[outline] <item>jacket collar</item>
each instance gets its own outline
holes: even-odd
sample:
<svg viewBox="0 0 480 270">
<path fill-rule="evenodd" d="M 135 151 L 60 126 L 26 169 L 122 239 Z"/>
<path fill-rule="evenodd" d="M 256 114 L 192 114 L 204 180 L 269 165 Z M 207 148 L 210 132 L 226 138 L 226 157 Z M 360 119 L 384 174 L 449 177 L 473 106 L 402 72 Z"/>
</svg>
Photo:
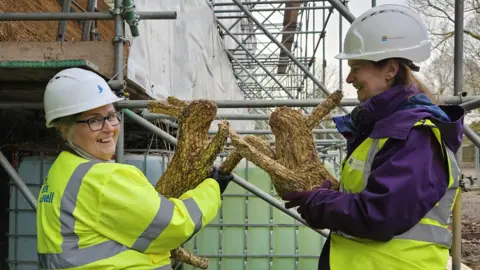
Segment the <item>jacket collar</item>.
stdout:
<svg viewBox="0 0 480 270">
<path fill-rule="evenodd" d="M 431 118 L 436 121 L 450 122 L 450 119 L 444 108 L 433 104 L 427 96 L 419 91 L 415 86 L 396 86 L 360 104 L 349 114 L 344 116 L 334 117 L 333 121 L 335 122 L 337 128 L 347 140 L 354 138 L 358 132 L 370 134 L 370 138 L 380 138 L 387 137 L 399 139 L 405 139 L 414 123 L 424 118 Z"/>
<path fill-rule="evenodd" d="M 368 136 L 374 139 L 383 138 L 406 139 L 411 129 L 416 122 L 422 119 L 431 119 L 440 130 L 443 138 L 448 147 L 455 153 L 460 146 L 463 136 L 463 118 L 465 114 L 465 110 L 460 106 L 456 105 L 443 106 L 433 104 L 428 97 L 413 86 L 411 87 L 394 87 L 381 94 L 374 97 L 359 105 L 349 114 L 333 118 L 337 128 L 347 140 L 350 146 L 355 139 L 363 140 L 364 136 Z"/>
<path fill-rule="evenodd" d="M 395 112 L 408 97 L 414 95 L 419 92 L 415 87 L 396 86 L 357 105 L 352 112 L 346 115 L 338 116 L 332 119 L 335 123 L 338 130 L 345 138 L 349 139 L 355 136 L 358 130 L 362 129 L 366 126 L 372 125 Z"/>
</svg>

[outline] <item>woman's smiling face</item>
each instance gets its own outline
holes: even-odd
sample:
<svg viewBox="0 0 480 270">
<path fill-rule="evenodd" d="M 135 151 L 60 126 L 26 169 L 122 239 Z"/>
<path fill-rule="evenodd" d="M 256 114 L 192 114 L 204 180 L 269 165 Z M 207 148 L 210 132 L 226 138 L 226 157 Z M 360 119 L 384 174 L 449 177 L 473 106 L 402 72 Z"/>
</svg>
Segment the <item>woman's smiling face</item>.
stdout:
<svg viewBox="0 0 480 270">
<path fill-rule="evenodd" d="M 398 63 L 395 61 L 390 61 L 383 67 L 376 66 L 374 62 L 363 60 L 348 60 L 348 64 L 351 69 L 346 79 L 346 82 L 353 85 L 357 90 L 357 94 L 358 100 L 362 102 L 387 90 L 391 87 L 391 80 L 395 75 L 398 69 Z"/>
</svg>

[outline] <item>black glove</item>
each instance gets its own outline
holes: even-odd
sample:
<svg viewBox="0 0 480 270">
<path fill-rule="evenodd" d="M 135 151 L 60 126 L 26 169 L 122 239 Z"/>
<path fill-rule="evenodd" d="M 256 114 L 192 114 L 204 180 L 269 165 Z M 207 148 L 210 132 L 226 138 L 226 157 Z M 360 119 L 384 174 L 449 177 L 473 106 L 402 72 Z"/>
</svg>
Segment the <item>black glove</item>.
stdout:
<svg viewBox="0 0 480 270">
<path fill-rule="evenodd" d="M 220 187 L 220 193 L 223 194 L 223 193 L 232 179 L 234 178 L 233 174 L 231 173 L 226 174 L 221 172 L 218 167 L 214 166 L 212 168 L 212 172 L 210 177 L 216 180 L 218 183 Z"/>
</svg>

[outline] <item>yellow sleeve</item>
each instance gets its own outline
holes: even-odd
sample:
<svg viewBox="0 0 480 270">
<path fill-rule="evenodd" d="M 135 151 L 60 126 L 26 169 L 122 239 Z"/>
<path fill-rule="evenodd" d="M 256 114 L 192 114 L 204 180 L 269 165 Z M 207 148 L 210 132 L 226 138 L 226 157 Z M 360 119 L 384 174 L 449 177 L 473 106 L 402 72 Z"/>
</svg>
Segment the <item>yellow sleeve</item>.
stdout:
<svg viewBox="0 0 480 270">
<path fill-rule="evenodd" d="M 206 179 L 194 189 L 187 192 L 178 199 L 171 198 L 167 199 L 156 191 L 140 170 L 132 166 L 125 165 L 116 167 L 107 177 L 100 198 L 100 214 L 98 218 L 98 232 L 132 249 L 145 253 L 162 253 L 177 248 L 214 219 L 221 205 L 220 192 L 218 184 L 214 179 Z"/>
</svg>

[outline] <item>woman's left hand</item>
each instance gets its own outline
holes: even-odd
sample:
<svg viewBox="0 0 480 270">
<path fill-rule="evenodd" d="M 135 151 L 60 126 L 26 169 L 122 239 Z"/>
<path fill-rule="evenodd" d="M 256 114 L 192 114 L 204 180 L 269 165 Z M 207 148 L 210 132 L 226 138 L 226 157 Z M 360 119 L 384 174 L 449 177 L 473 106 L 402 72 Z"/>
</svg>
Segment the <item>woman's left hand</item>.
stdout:
<svg viewBox="0 0 480 270">
<path fill-rule="evenodd" d="M 322 229 L 320 224 L 322 219 L 323 214 L 319 211 L 315 211 L 311 206 L 314 206 L 315 199 L 322 195 L 323 192 L 330 189 L 332 185 L 328 179 L 319 187 L 315 189 L 309 191 L 291 192 L 287 192 L 283 194 L 282 199 L 286 201 L 285 206 L 288 209 L 299 206 L 298 207 L 297 211 L 306 222 L 311 226 L 318 229 Z"/>
</svg>

